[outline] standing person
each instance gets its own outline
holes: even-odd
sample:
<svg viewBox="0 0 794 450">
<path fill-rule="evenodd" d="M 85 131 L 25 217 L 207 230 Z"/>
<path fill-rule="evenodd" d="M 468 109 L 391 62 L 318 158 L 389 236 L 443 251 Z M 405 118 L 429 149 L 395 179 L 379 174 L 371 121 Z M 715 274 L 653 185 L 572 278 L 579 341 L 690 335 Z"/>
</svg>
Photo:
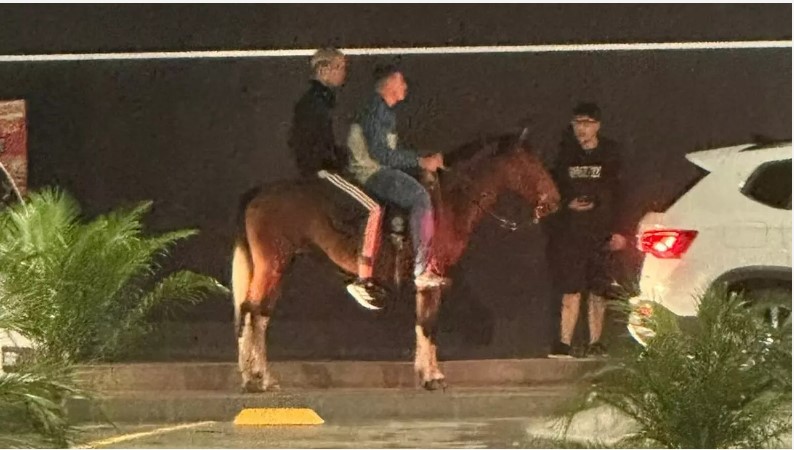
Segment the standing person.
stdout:
<svg viewBox="0 0 794 450">
<path fill-rule="evenodd" d="M 353 198 L 369 212 L 359 259 L 357 280 L 347 286 L 347 290 L 358 303 L 370 309 L 376 309 L 375 305 L 385 293 L 373 280 L 373 267 L 378 247 L 378 232 L 382 218 L 382 207 L 361 190 L 343 177 L 348 164 L 348 150 L 335 142 L 332 113 L 336 103 L 336 90 L 344 84 L 346 77 L 346 59 L 344 54 L 336 49 L 324 48 L 316 51 L 310 61 L 312 75 L 308 89 L 296 104 L 288 141 L 301 177 L 307 179 L 324 178 Z"/>
<path fill-rule="evenodd" d="M 434 233 L 434 217 L 433 208 L 428 191 L 406 171 L 419 168 L 432 172 L 444 166 L 441 153 L 422 157 L 415 151 L 401 147 L 398 142 L 395 106 L 406 98 L 408 87 L 402 72 L 396 66 L 382 66 L 375 69 L 375 92 L 360 112 L 349 133 L 348 146 L 351 152 L 351 171 L 359 182 L 377 199 L 395 204 L 410 212 L 410 226 L 415 258 L 414 270 L 415 284 L 420 290 L 445 285 L 447 280 L 434 271 L 432 262 L 431 243 Z"/>
<path fill-rule="evenodd" d="M 590 356 L 606 356 L 606 347 L 600 342 L 606 310 L 606 295 L 610 288 L 610 280 L 606 272 L 607 252 L 620 250 L 626 247 L 625 233 L 618 212 L 622 202 L 620 181 L 621 161 L 621 149 L 615 141 L 599 135 L 601 124 L 601 111 L 595 103 L 580 103 L 574 108 L 571 124 L 572 134 L 568 133 L 561 143 L 560 151 L 552 173 L 561 195 L 561 204 L 567 206 L 560 210 L 556 229 L 552 230 L 549 241 L 551 269 L 558 288 L 563 291 L 559 339 L 555 339 L 549 358 L 570 358 L 572 340 L 579 314 L 582 297 L 587 294 L 590 339 L 586 354 Z"/>
</svg>

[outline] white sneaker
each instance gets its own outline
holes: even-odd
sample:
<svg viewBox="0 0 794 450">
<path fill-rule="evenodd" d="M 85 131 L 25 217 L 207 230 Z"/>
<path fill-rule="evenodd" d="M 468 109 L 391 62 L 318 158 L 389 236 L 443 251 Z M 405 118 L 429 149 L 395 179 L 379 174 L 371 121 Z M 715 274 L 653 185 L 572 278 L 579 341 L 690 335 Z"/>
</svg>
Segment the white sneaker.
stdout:
<svg viewBox="0 0 794 450">
<path fill-rule="evenodd" d="M 363 307 L 370 310 L 380 310 L 383 308 L 379 304 L 380 300 L 372 294 L 365 284 L 356 282 L 354 282 L 347 285 L 347 292 Z"/>
</svg>

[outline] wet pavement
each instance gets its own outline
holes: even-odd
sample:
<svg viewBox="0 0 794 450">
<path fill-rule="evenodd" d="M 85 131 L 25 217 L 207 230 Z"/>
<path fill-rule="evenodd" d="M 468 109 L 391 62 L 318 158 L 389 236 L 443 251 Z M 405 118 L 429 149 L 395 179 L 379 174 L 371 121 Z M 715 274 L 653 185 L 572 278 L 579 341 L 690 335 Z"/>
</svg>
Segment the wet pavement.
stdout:
<svg viewBox="0 0 794 450">
<path fill-rule="evenodd" d="M 608 408 L 598 408 L 576 414 L 566 435 L 562 435 L 562 421 L 556 416 L 425 419 L 345 420 L 328 420 L 325 424 L 309 426 L 236 426 L 230 421 L 213 421 L 114 426 L 108 425 L 88 425 L 80 427 L 80 437 L 75 444 L 80 448 L 498 448 L 613 448 L 619 440 L 637 431 L 636 426 L 624 416 Z M 766 448 L 791 448 L 791 434 L 787 433 L 781 440 L 770 443 Z"/>
<path fill-rule="evenodd" d="M 314 426 L 240 427 L 228 422 L 200 422 L 192 424 L 184 424 L 185 429 L 173 424 L 124 426 L 115 429 L 110 426 L 91 426 L 83 428 L 84 432 L 77 444 L 89 448 L 547 448 L 552 441 L 541 439 L 530 434 L 527 430 L 529 419 L 508 418 L 504 419 L 470 420 L 405 420 L 361 421 L 337 422 Z"/>
</svg>

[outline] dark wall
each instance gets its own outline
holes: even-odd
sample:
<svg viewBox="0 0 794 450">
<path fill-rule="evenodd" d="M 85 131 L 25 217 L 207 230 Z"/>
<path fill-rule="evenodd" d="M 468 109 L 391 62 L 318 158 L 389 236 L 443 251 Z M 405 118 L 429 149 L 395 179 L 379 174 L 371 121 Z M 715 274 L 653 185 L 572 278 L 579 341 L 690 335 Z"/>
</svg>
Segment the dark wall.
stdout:
<svg viewBox="0 0 794 450">
<path fill-rule="evenodd" d="M 362 5 L 92 5 L 0 6 L 0 53 L 33 53 L 235 48 L 303 48 L 326 44 L 344 47 L 366 46 L 469 45 L 612 42 L 691 41 L 785 39 L 791 38 L 791 5 L 547 5 Z"/>
<path fill-rule="evenodd" d="M 155 199 L 155 207 L 149 222 L 155 231 L 196 226 L 202 233 L 177 249 L 172 267 L 187 267 L 226 279 L 237 195 L 253 184 L 291 177 L 296 173 L 285 144 L 292 105 L 306 87 L 306 58 L 264 58 L 260 59 L 0 63 L 0 99 L 26 98 L 29 108 L 30 186 L 59 185 L 76 195 L 89 213 L 103 212 L 127 202 Z M 402 137 L 420 149 L 447 151 L 484 133 L 507 131 L 529 123 L 535 146 L 550 156 L 575 100 L 597 99 L 604 111 L 603 132 L 624 142 L 632 213 L 636 215 L 676 192 L 692 173 L 681 155 L 700 148 L 748 142 L 754 132 L 784 139 L 791 136 L 791 49 L 648 52 L 404 56 L 401 61 L 411 85 L 410 97 L 400 110 Z M 331 43 L 343 47 L 371 46 L 521 44 L 601 42 L 790 39 L 791 5 L 761 6 L 570 6 L 286 6 L 88 6 L 0 7 L 0 54 L 145 50 L 303 48 Z M 525 356 L 542 352 L 548 330 L 549 291 L 543 254 L 544 235 L 536 228 L 509 234 L 486 221 L 461 264 L 443 324 L 452 356 Z M 286 284 L 272 336 L 282 355 L 398 358 L 411 348 L 410 306 L 380 317 L 360 310 L 347 298 L 333 271 L 321 261 L 301 260 Z M 351 57 L 348 83 L 341 92 L 337 123 L 339 140 L 357 105 L 370 95 L 370 72 L 376 57 Z M 191 310 L 189 320 L 231 321 L 231 308 L 227 299 L 216 299 Z M 517 206 L 508 201 L 499 207 L 517 213 Z"/>
</svg>

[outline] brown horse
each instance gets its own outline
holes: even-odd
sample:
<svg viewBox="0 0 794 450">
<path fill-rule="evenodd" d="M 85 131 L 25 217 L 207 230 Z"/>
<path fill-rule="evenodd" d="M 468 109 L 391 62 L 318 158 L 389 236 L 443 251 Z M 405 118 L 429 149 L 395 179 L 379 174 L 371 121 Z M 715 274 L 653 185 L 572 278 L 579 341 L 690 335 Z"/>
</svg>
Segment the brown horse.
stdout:
<svg viewBox="0 0 794 450">
<path fill-rule="evenodd" d="M 266 367 L 266 330 L 278 297 L 276 293 L 281 277 L 297 253 L 313 247 L 322 251 L 338 266 L 348 273 L 355 274 L 359 244 L 357 236 L 340 230 L 337 219 L 344 214 L 340 205 L 328 201 L 324 193 L 333 188 L 323 180 L 305 182 L 270 184 L 248 192 L 242 196 L 238 222 L 239 231 L 233 257 L 232 278 L 236 324 L 238 331 L 239 366 L 245 391 L 255 392 L 278 386 Z M 434 174 L 424 174 L 423 181 L 430 190 L 436 213 L 436 233 L 431 248 L 442 275 L 460 259 L 478 222 L 495 204 L 500 193 L 511 191 L 519 195 L 534 207 L 535 220 L 558 210 L 559 192 L 536 154 L 526 149 L 521 139 L 514 136 L 501 136 L 464 147 L 448 156 L 450 171 L 442 174 L 440 182 Z M 416 337 L 415 368 L 424 387 L 430 390 L 446 386 L 436 358 L 436 323 L 441 300 L 441 290 L 436 288 L 416 292 Z M 375 278 L 386 285 L 401 272 L 410 280 L 412 255 L 406 255 L 389 239 L 384 239 L 375 270 Z"/>
</svg>

